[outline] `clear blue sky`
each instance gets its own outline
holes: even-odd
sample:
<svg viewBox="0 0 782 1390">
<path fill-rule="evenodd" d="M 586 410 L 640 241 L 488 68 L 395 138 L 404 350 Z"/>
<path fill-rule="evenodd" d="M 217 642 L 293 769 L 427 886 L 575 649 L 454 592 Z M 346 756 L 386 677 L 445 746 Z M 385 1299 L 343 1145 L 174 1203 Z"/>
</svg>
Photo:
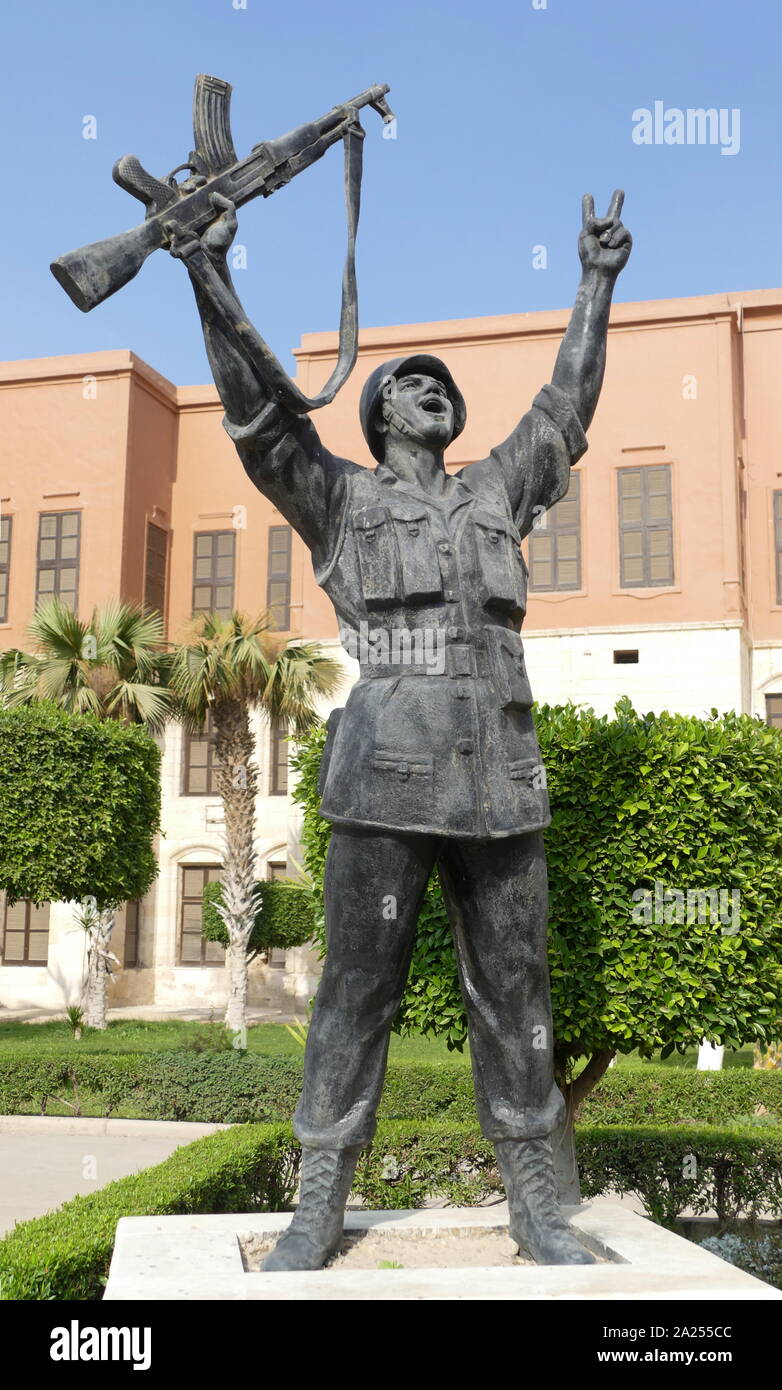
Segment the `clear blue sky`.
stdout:
<svg viewBox="0 0 782 1390">
<path fill-rule="evenodd" d="M 768 287 L 782 284 L 782 96 L 780 85 L 782 7 L 773 0 L 552 0 L 541 10 L 530 0 L 345 0 L 247 1 L 243 10 L 228 0 L 39 0 L 6 6 L 0 26 L 3 188 L 0 359 L 129 347 L 179 384 L 208 380 L 208 369 L 185 271 L 163 252 L 155 253 L 134 282 L 87 316 L 74 309 L 47 269 L 54 256 L 138 222 L 142 206 L 112 183 L 114 159 L 131 151 L 157 176 L 180 164 L 191 148 L 190 112 L 193 77 L 202 70 L 232 81 L 234 138 L 238 153 L 342 102 L 374 81 L 388 82 L 398 121 L 397 141 L 381 140 L 379 117 L 366 112 L 365 178 L 359 244 L 360 312 L 363 326 L 563 307 L 571 302 L 578 276 L 576 244 L 582 191 L 593 191 L 600 211 L 616 185 L 626 188 L 625 218 L 636 244 L 617 297 L 632 300 Z M 286 363 L 301 333 L 335 327 L 343 251 L 341 154 L 336 150 L 287 188 L 242 210 L 239 240 L 248 247 L 249 266 L 235 277 L 252 318 Z M 741 152 L 725 157 L 716 146 L 636 145 L 632 138 L 632 112 L 659 101 L 668 107 L 739 108 Z M 533 270 L 531 249 L 545 244 L 549 268 Z M 82 139 L 83 116 L 96 116 L 98 139 Z"/>
</svg>

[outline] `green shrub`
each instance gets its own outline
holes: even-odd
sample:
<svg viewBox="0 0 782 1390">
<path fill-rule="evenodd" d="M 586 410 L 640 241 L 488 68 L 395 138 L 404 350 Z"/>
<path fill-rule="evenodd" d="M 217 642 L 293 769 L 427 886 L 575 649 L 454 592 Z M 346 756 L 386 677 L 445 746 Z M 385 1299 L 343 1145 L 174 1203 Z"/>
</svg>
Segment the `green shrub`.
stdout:
<svg viewBox="0 0 782 1390">
<path fill-rule="evenodd" d="M 587 1098 L 582 1107 L 580 1117 L 583 1122 L 595 1125 L 653 1125 L 657 1127 L 696 1124 L 726 1125 L 753 1113 L 761 1106 L 775 1124 L 782 1124 L 782 1073 L 748 1069 L 732 1069 L 715 1072 L 702 1072 L 650 1066 L 629 1071 L 610 1070 Z"/>
<path fill-rule="evenodd" d="M 298 1154 L 287 1127 L 259 1126 L 227 1130 L 178 1149 L 162 1164 L 114 1182 L 89 1197 L 76 1197 L 58 1211 L 19 1225 L 0 1244 L 0 1298 L 8 1300 L 81 1300 L 102 1298 L 118 1222 L 122 1216 L 202 1213 L 286 1209 L 295 1188 Z"/>
<path fill-rule="evenodd" d="M 586 1125 L 576 1128 L 576 1147 L 583 1195 L 588 1198 L 614 1192 L 638 1196 L 650 1218 L 671 1228 L 686 1207 L 696 1215 L 714 1211 L 723 1226 L 739 1218 L 767 1212 L 782 1218 L 782 1128 L 691 1128 L 683 1126 L 676 1129 L 602 1127 Z"/>
<path fill-rule="evenodd" d="M 0 761 L 4 788 L 0 801 L 0 888 L 5 890 L 10 902 L 26 897 L 34 901 L 81 900 L 92 895 L 100 909 L 144 896 L 158 871 L 152 842 L 160 817 L 160 752 L 146 730 L 85 715 L 72 715 L 54 705 L 43 702 L 26 708 L 0 708 Z"/>
<path fill-rule="evenodd" d="M 639 1051 L 643 1056 L 695 1046 L 704 1038 L 730 1046 L 782 1036 L 782 738 L 759 720 L 730 712 L 707 720 L 665 713 L 640 715 L 623 699 L 612 719 L 572 707 L 536 707 L 535 720 L 548 782 L 553 820 L 546 834 L 550 889 L 550 962 L 557 1071 L 564 1081 L 578 1058 Z M 399 1032 L 424 1031 L 447 1037 L 450 1047 L 462 1047 L 466 1032 L 450 934 L 436 878 L 427 891 L 406 993 L 394 1026 Z M 320 815 L 317 781 L 324 740 L 321 726 L 302 744 L 294 763 L 299 775 L 294 796 L 304 809 L 303 847 L 306 868 L 320 897 L 330 828 Z M 739 890 L 739 922 L 677 920 L 676 899 L 663 906 L 669 921 L 640 921 L 636 890 L 653 892 L 659 882 L 666 891 Z"/>
<path fill-rule="evenodd" d="M 261 899 L 248 947 L 249 958 L 272 949 L 288 949 L 305 945 L 312 940 L 316 929 L 312 894 L 309 890 L 296 884 L 277 881 L 265 881 L 256 885 Z M 228 946 L 228 932 L 218 910 L 222 895 L 222 885 L 216 882 L 206 885 L 203 896 L 202 933 L 206 940 Z"/>
<path fill-rule="evenodd" d="M 639 1198 L 650 1218 L 671 1228 L 687 1207 L 699 1215 L 714 1210 L 723 1225 L 764 1210 L 782 1218 L 782 1129 L 698 1128 L 667 1129 L 582 1126 L 576 1130 L 576 1148 L 584 1196 L 630 1194 Z M 502 1191 L 492 1146 L 474 1127 L 451 1124 L 398 1122 L 379 1126 L 372 1152 L 361 1159 L 353 1189 L 370 1205 L 377 1208 L 420 1207 L 427 1198 L 438 1197 L 460 1204 L 478 1203 Z"/>
<path fill-rule="evenodd" d="M 0 1054 L 0 1113 L 14 1114 L 32 1106 L 46 1114 L 47 1100 L 63 1097 L 78 1107 L 80 1094 L 88 1094 L 107 1117 L 125 1105 L 144 1118 L 225 1123 L 289 1121 L 297 1103 L 302 1081 L 302 1060 L 298 1057 L 272 1056 L 212 1049 L 211 1045 L 200 1050 L 129 1054 L 42 1054 L 6 1049 Z M 593 1125 L 713 1125 L 724 1126 L 743 1118 L 782 1124 L 782 1073 L 749 1069 L 703 1072 L 649 1066 L 628 1071 L 610 1070 L 581 1106 L 580 1121 Z M 459 1063 L 391 1063 L 388 1070 L 379 1112 L 381 1119 L 427 1121 L 442 1119 L 470 1125 L 476 1117 L 471 1069 Z"/>
</svg>

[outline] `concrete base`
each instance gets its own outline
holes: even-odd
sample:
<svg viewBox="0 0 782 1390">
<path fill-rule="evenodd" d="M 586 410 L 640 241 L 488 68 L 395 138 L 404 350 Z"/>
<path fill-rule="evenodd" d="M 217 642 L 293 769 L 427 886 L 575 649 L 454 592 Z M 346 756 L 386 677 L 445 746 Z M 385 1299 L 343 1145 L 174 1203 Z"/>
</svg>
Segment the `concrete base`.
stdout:
<svg viewBox="0 0 782 1390">
<path fill-rule="evenodd" d="M 587 1267 L 528 1266 L 483 1268 L 335 1269 L 304 1273 L 245 1273 L 239 1246 L 239 1236 L 276 1234 L 289 1224 L 290 1213 L 121 1218 L 105 1296 L 107 1300 L 206 1301 L 409 1300 L 782 1300 L 782 1293 L 609 1199 L 600 1199 L 566 1212 L 585 1245 L 609 1262 Z M 411 1233 L 506 1229 L 507 1209 L 504 1204 L 486 1208 L 453 1208 L 416 1211 L 348 1211 L 345 1230 L 350 1233 L 376 1228 Z"/>
</svg>

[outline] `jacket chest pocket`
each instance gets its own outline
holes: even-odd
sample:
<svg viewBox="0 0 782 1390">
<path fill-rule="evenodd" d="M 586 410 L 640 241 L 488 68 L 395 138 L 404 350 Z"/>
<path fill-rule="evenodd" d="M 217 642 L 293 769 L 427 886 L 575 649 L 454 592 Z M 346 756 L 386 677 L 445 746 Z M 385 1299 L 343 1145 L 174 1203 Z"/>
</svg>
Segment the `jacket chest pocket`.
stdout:
<svg viewBox="0 0 782 1390">
<path fill-rule="evenodd" d="M 353 523 L 361 577 L 362 591 L 367 606 L 376 608 L 392 606 L 397 599 L 398 580 L 396 547 L 388 507 L 365 507 L 353 515 Z"/>
<path fill-rule="evenodd" d="M 436 547 L 427 513 L 421 507 L 398 504 L 392 507 L 366 507 L 354 514 L 353 523 L 360 566 L 363 595 L 368 608 L 390 607 L 399 602 L 418 603 L 441 597 L 442 582 Z"/>
<path fill-rule="evenodd" d="M 477 510 L 472 516 L 480 578 L 480 597 L 483 607 L 493 607 L 505 612 L 523 615 L 526 607 L 527 577 L 526 567 L 520 551 L 520 537 L 510 521 L 505 518 Z"/>
<path fill-rule="evenodd" d="M 442 581 L 436 546 L 429 518 L 425 510 L 414 506 L 403 506 L 398 504 L 390 509 L 400 554 L 401 584 L 400 597 L 404 602 L 417 603 L 439 598 L 442 593 Z"/>
</svg>

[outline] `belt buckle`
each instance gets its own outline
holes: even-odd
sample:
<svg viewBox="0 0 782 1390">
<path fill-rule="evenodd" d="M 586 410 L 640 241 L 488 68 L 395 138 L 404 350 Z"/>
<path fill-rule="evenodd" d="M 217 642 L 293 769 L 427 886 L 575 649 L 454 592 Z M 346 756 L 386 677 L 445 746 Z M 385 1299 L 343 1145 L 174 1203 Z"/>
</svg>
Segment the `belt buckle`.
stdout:
<svg viewBox="0 0 782 1390">
<path fill-rule="evenodd" d="M 473 647 L 462 644 L 454 644 L 446 647 L 446 658 L 448 675 L 452 678 L 475 677 L 477 673 L 476 653 Z"/>
</svg>

